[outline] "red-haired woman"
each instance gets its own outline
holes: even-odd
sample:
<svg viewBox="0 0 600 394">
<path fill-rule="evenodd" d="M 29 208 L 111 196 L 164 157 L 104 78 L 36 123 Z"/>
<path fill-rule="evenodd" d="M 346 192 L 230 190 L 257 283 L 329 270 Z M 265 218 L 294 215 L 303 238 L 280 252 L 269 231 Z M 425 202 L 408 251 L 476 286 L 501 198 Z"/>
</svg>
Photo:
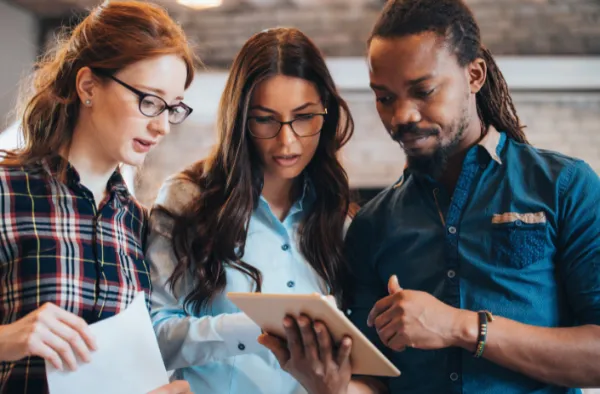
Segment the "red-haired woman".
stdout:
<svg viewBox="0 0 600 394">
<path fill-rule="evenodd" d="M 24 103 L 22 115 L 23 148 L 7 153 L 0 167 L 0 361 L 0 393 L 46 393 L 45 359 L 57 368 L 77 368 L 77 358 L 86 361 L 96 346 L 87 325 L 114 315 L 128 306 L 138 291 L 150 292 L 149 272 L 143 254 L 147 215 L 142 206 L 130 195 L 119 171 L 120 164 L 140 165 L 149 151 L 169 132 L 170 124 L 180 124 L 193 110 L 182 102 L 184 93 L 194 77 L 194 57 L 182 30 L 162 8 L 146 3 L 110 1 L 93 10 L 52 53 L 40 63 L 34 75 L 32 93 Z M 175 382 L 156 391 L 162 393 L 185 393 L 190 389 L 185 382 Z"/>
</svg>

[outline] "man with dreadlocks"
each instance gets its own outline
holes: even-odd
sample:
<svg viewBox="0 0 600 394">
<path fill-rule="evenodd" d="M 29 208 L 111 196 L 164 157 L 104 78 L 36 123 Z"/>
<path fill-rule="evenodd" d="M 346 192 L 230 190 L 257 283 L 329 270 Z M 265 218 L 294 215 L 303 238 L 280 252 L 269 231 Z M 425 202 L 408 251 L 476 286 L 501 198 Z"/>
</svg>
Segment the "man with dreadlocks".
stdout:
<svg viewBox="0 0 600 394">
<path fill-rule="evenodd" d="M 578 387 L 600 387 L 600 179 L 585 162 L 528 145 L 504 79 L 489 51 L 481 44 L 479 28 L 463 0 L 389 0 L 373 31 L 368 50 L 371 86 L 376 96 L 378 114 L 391 137 L 401 145 L 408 159 L 402 179 L 367 204 L 355 218 L 346 236 L 350 269 L 348 284 L 352 295 L 348 305 L 348 317 L 403 371 L 401 376 L 383 382 L 391 394 L 447 394 L 580 393 Z M 277 347 L 275 341 L 264 341 L 276 354 L 282 366 L 299 379 L 310 393 L 371 393 L 386 391 L 371 379 L 356 380 L 348 387 L 350 368 L 331 348 L 325 327 L 302 317 L 288 329 L 287 347 Z M 346 354 L 348 345 L 337 351 Z"/>
</svg>

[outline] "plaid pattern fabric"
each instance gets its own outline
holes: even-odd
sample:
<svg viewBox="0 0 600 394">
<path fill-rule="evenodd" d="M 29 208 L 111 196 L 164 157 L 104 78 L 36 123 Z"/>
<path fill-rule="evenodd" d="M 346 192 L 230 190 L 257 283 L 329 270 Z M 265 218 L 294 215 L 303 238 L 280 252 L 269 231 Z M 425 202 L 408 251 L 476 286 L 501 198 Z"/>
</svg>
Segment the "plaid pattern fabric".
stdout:
<svg viewBox="0 0 600 394">
<path fill-rule="evenodd" d="M 133 299 L 137 291 L 145 290 L 149 301 L 150 284 L 149 271 L 144 259 L 143 250 L 146 228 L 146 211 L 128 192 L 120 173 L 116 170 L 107 185 L 108 197 L 97 211 L 92 193 L 80 184 L 78 175 L 74 168 L 57 157 L 27 168 L 0 166 L 0 324 L 9 324 L 23 317 L 49 301 L 85 319 L 89 324 L 114 315 L 126 307 Z M 20 361 L 0 363 L 0 393 L 20 394 L 47 393 L 47 386 L 43 360 L 35 356 Z M 59 181 L 58 170 L 66 165 L 66 183 Z"/>
</svg>

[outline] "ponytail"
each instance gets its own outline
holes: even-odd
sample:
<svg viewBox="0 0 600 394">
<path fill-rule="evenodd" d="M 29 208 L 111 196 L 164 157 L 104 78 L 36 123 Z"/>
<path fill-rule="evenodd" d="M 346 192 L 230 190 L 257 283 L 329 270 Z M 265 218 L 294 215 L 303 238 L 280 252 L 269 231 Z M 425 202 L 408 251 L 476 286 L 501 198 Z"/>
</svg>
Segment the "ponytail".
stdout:
<svg viewBox="0 0 600 394">
<path fill-rule="evenodd" d="M 506 133 L 507 137 L 522 143 L 528 143 L 516 111 L 505 80 L 502 74 L 488 49 L 482 46 L 480 56 L 485 62 L 487 66 L 487 72 L 486 81 L 476 96 L 478 113 L 480 119 L 485 128 L 489 126 L 493 126 L 498 130 Z"/>
</svg>

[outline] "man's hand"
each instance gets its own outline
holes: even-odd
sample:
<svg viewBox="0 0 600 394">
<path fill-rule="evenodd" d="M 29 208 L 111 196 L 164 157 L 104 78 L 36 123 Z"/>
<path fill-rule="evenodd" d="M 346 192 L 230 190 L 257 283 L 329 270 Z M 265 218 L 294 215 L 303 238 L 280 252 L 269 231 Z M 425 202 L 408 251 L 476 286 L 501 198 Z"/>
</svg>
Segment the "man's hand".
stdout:
<svg viewBox="0 0 600 394">
<path fill-rule="evenodd" d="M 193 394 L 187 381 L 180 380 L 178 381 L 174 381 L 155 390 L 147 394 Z"/>
<path fill-rule="evenodd" d="M 326 326 L 320 322 L 313 323 L 307 316 L 301 316 L 298 320 L 288 317 L 284 321 L 287 342 L 272 335 L 264 334 L 259 337 L 259 342 L 273 352 L 282 368 L 296 378 L 310 394 L 346 394 L 351 378 L 350 354 L 352 345 L 350 338 L 345 338 L 338 349 L 334 350 L 331 336 Z"/>
<path fill-rule="evenodd" d="M 378 335 L 384 344 L 393 350 L 400 351 L 404 350 L 407 346 L 420 349 L 438 349 L 462 345 L 469 348 L 469 345 L 459 343 L 464 327 L 477 329 L 477 315 L 448 306 L 430 294 L 420 291 L 402 290 L 395 275 L 389 279 L 388 288 L 390 295 L 377 302 L 371 311 L 368 318 L 368 325 L 376 327 Z M 475 348 L 475 342 L 471 347 Z"/>
</svg>

